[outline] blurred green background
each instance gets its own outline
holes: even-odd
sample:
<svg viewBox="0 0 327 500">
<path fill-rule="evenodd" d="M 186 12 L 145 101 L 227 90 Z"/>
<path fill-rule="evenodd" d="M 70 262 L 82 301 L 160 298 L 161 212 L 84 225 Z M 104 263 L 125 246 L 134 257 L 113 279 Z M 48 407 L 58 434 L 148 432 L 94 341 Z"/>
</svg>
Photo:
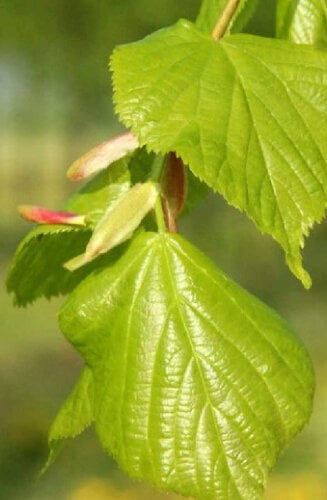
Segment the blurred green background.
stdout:
<svg viewBox="0 0 327 500">
<path fill-rule="evenodd" d="M 112 110 L 110 79 L 107 69 L 108 57 L 115 45 L 135 40 L 182 17 L 194 19 L 201 0 L 95 0 L 1 0 L 0 5 L 0 211 L 0 227 L 1 279 L 2 283 L 16 245 L 30 227 L 17 217 L 16 206 L 22 202 L 58 207 L 74 187 L 65 178 L 65 171 L 70 162 L 88 149 L 122 129 Z M 60 405 L 77 378 L 81 364 L 79 357 L 61 336 L 56 323 L 56 312 L 62 300 L 40 301 L 26 309 L 15 309 L 2 284 L 0 295 L 0 498 L 23 500 L 81 500 L 178 498 L 160 494 L 126 479 L 102 451 L 93 433 L 89 432 L 68 444 L 56 462 L 43 478 L 36 480 L 36 476 L 46 458 L 48 428 Z M 314 284 L 311 291 L 306 292 L 286 268 L 281 251 L 270 238 L 262 236 L 246 218 L 230 207 L 218 196 L 209 196 L 180 226 L 180 230 L 208 254 L 227 273 L 286 317 L 307 346 L 313 358 L 317 377 L 317 385 L 314 412 L 310 423 L 281 459 L 270 480 L 266 500 L 327 500 L 327 343 L 326 334 L 327 312 L 327 227 L 325 222 L 314 229 L 305 249 L 305 263 L 312 275 Z M 274 1 L 264 0 L 248 29 L 268 36 L 274 33 Z"/>
</svg>

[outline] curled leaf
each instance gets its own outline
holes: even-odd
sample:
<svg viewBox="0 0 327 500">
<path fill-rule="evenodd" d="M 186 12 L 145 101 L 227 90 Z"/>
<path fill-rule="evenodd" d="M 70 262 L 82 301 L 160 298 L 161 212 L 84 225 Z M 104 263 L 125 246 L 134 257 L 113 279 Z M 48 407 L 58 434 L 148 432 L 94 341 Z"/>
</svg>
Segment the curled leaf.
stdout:
<svg viewBox="0 0 327 500">
<path fill-rule="evenodd" d="M 91 238 L 86 248 L 85 254 L 76 257 L 65 264 L 65 268 L 72 271 L 93 260 L 99 255 L 107 252 L 111 249 L 122 243 L 131 237 L 134 231 L 139 225 L 147 213 L 154 207 L 159 193 L 157 185 L 151 182 L 134 185 L 130 190 L 123 194 L 114 206 L 109 208 L 97 225 Z"/>
</svg>

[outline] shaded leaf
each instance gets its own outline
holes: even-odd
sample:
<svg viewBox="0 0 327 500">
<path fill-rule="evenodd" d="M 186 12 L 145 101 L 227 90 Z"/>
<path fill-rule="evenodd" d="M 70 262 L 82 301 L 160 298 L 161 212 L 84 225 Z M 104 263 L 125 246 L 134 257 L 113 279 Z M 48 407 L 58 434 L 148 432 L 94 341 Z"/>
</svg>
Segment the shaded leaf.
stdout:
<svg viewBox="0 0 327 500">
<path fill-rule="evenodd" d="M 325 126 L 327 115 L 327 55 L 308 47 L 296 46 L 287 41 L 273 40 L 247 35 L 234 35 L 226 37 L 218 43 L 199 31 L 188 21 L 180 21 L 177 25 L 160 31 L 137 43 L 116 48 L 111 61 L 115 93 L 116 109 L 125 125 L 129 127 L 150 150 L 162 153 L 175 151 L 199 178 L 223 195 L 229 203 L 246 212 L 261 230 L 272 235 L 285 251 L 287 263 L 294 274 L 308 287 L 312 282 L 303 267 L 300 249 L 304 244 L 304 237 L 315 222 L 320 222 L 325 213 L 327 188 L 327 130 Z"/>
<path fill-rule="evenodd" d="M 104 268 L 89 276 L 73 291 L 60 312 L 60 326 L 67 338 L 82 355 L 92 370 L 94 379 L 94 415 L 96 430 L 102 443 L 129 475 L 149 482 L 162 489 L 171 490 L 200 499 L 261 498 L 268 471 L 281 451 L 304 425 L 311 411 L 313 384 L 312 368 L 307 353 L 278 315 L 229 279 L 195 248 L 178 235 L 145 233 L 134 239 L 122 258 L 110 268 Z"/>
<path fill-rule="evenodd" d="M 59 411 L 50 429 L 48 440 L 50 449 L 48 459 L 41 473 L 45 472 L 55 459 L 63 444 L 63 440 L 75 437 L 83 432 L 93 421 L 93 378 L 92 371 L 86 366 L 83 370 L 81 376 L 70 394 Z"/>
</svg>

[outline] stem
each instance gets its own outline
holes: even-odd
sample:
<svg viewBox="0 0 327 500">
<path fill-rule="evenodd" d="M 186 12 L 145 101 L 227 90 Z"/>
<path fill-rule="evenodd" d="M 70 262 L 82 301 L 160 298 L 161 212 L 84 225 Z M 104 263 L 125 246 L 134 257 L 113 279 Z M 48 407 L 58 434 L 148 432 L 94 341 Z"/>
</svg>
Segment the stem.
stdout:
<svg viewBox="0 0 327 500">
<path fill-rule="evenodd" d="M 165 219 L 164 211 L 162 203 L 161 194 L 159 194 L 154 209 L 156 221 L 159 232 L 167 232 L 167 227 Z M 161 178 L 163 169 L 165 164 L 165 156 L 157 155 L 154 160 L 152 167 L 151 178 L 152 181 L 156 182 L 160 185 Z"/>
<path fill-rule="evenodd" d="M 155 215 L 158 228 L 159 232 L 167 232 L 167 230 L 164 213 L 162 205 L 161 196 L 159 195 L 156 202 L 155 207 Z"/>
<path fill-rule="evenodd" d="M 226 5 L 214 28 L 212 33 L 212 37 L 217 41 L 223 37 L 233 16 L 234 15 L 239 4 L 241 0 L 229 0 Z"/>
</svg>

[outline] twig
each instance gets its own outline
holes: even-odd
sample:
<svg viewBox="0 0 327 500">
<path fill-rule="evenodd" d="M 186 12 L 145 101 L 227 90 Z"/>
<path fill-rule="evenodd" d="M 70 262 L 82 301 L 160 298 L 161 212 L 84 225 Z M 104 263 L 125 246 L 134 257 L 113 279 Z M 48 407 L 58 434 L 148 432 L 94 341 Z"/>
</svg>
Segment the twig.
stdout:
<svg viewBox="0 0 327 500">
<path fill-rule="evenodd" d="M 212 37 L 217 41 L 223 37 L 233 16 L 234 15 L 239 4 L 241 0 L 229 0 L 226 6 L 218 20 L 214 28 L 212 33 Z"/>
</svg>

